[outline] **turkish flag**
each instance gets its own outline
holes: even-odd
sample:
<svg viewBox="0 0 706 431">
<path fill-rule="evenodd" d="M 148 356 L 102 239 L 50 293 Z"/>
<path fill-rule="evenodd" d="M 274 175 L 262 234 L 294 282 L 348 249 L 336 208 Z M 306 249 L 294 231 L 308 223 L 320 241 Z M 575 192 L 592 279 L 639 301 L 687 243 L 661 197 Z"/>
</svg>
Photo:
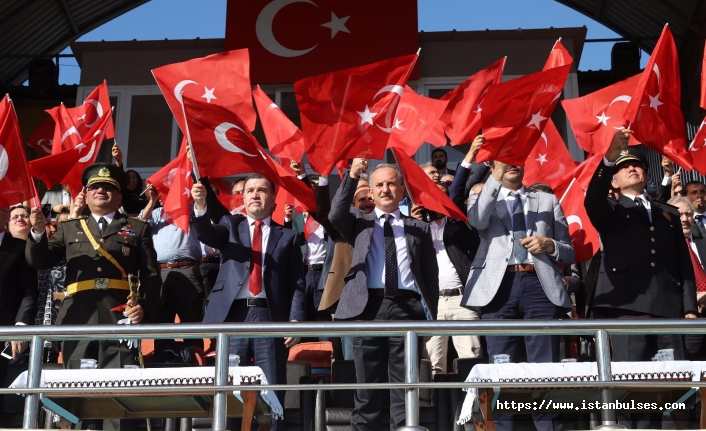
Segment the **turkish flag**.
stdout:
<svg viewBox="0 0 706 431">
<path fill-rule="evenodd" d="M 110 112 L 111 106 L 106 80 L 95 88 L 86 98 L 83 104 L 74 108 L 67 108 L 77 129 L 79 136 L 92 135 L 95 131 L 95 126 L 105 113 Z M 106 127 L 105 138 L 110 139 L 115 137 L 114 127 L 112 117 L 108 122 Z"/>
<path fill-rule="evenodd" d="M 404 55 L 418 49 L 417 3 L 409 0 L 361 0 L 351 1 L 329 0 L 315 0 L 242 1 L 229 0 L 226 15 L 225 49 L 249 48 L 252 61 L 251 74 L 253 83 L 282 83 Z"/>
<path fill-rule="evenodd" d="M 700 106 L 702 109 L 706 109 L 706 44 L 704 50 L 704 55 L 702 59 L 702 64 L 701 81 L 700 79 L 701 85 Z"/>
<path fill-rule="evenodd" d="M 52 117 L 50 116 L 43 121 L 32 133 L 28 138 L 27 145 L 34 149 L 43 156 L 52 154 L 52 142 L 54 133 L 55 123 Z"/>
<path fill-rule="evenodd" d="M 572 64 L 573 60 L 571 56 L 568 51 L 561 42 L 561 37 L 555 43 L 555 44 L 543 68 L 543 72 L 552 68 L 559 67 Z"/>
<path fill-rule="evenodd" d="M 669 26 L 665 25 L 661 36 L 642 74 L 632 98 L 624 114 L 624 125 L 633 130 L 633 135 L 636 140 L 650 147 L 669 158 L 686 170 L 692 170 L 692 156 L 687 152 L 686 139 L 686 130 L 680 103 L 681 91 L 679 65 L 676 47 Z"/>
<path fill-rule="evenodd" d="M 57 184 L 68 184 L 72 196 L 77 196 L 83 187 L 81 176 L 84 169 L 94 163 L 105 135 L 108 124 L 111 120 L 112 108 L 97 122 L 93 135 L 87 135 L 74 146 L 55 154 L 37 159 L 29 162 L 29 170 L 32 176 L 43 181 L 48 189 Z"/>
<path fill-rule="evenodd" d="M 27 169 L 27 161 L 18 121 L 14 107 L 7 94 L 0 101 L 0 207 L 8 207 L 32 198 L 35 194 L 34 185 Z"/>
<path fill-rule="evenodd" d="M 152 70 L 153 75 L 169 106 L 182 132 L 186 134 L 184 124 L 184 114 L 181 102 L 182 98 L 181 91 L 187 97 L 205 102 L 210 105 L 215 105 L 223 107 L 237 114 L 247 126 L 248 130 L 255 130 L 256 116 L 252 103 L 249 68 L 249 57 L 247 48 L 215 54 L 178 63 L 166 65 Z"/>
<path fill-rule="evenodd" d="M 567 115 L 579 147 L 592 154 L 605 154 L 616 130 L 623 130 L 622 123 L 625 111 L 640 78 L 641 74 L 639 74 L 581 97 L 561 101 L 562 105 Z M 629 145 L 638 145 L 639 143 L 631 136 Z"/>
<path fill-rule="evenodd" d="M 258 112 L 270 153 L 275 156 L 301 161 L 305 151 L 304 138 L 302 133 L 299 129 L 281 110 L 267 95 L 258 85 L 252 92 Z"/>
<path fill-rule="evenodd" d="M 587 190 L 589 184 L 597 168 L 604 156 L 603 154 L 593 154 L 573 169 L 573 171 L 564 176 L 557 186 L 553 188 L 554 194 L 557 196 L 562 196 L 573 182 L 576 182 L 577 186 L 583 190 Z"/>
<path fill-rule="evenodd" d="M 693 160 L 693 168 L 703 175 L 706 175 L 706 150 L 698 152 L 706 146 L 706 130 L 704 126 L 706 123 L 706 117 L 700 125 L 698 130 L 694 137 L 688 150 Z M 702 63 L 700 105 L 701 109 L 706 109 L 706 47 L 705 45 L 704 57 Z"/>
<path fill-rule="evenodd" d="M 451 145 L 457 145 L 474 141 L 481 127 L 480 120 L 481 105 L 484 97 L 489 87 L 501 82 L 506 56 L 471 76 L 451 91 L 442 96 L 441 100 L 448 100 L 448 105 L 440 120 L 443 124 L 446 134 L 451 139 Z"/>
<path fill-rule="evenodd" d="M 585 190 L 580 185 L 577 180 L 570 184 L 568 189 L 561 198 L 560 202 L 567 221 L 570 234 L 575 253 L 575 258 L 574 263 L 580 263 L 590 260 L 599 251 L 600 247 L 599 237 L 598 233 L 591 223 L 588 216 L 584 205 L 585 197 Z"/>
<path fill-rule="evenodd" d="M 481 124 L 486 142 L 481 148 L 476 157 L 478 162 L 496 160 L 515 166 L 522 165 L 541 135 L 561 94 L 571 66 L 567 64 L 494 85 L 489 88 L 484 99 L 481 115 Z"/>
<path fill-rule="evenodd" d="M 65 106 L 62 102 L 59 106 L 46 110 L 52 118 L 54 122 L 54 130 L 52 142 L 52 154 L 57 154 L 65 150 L 73 148 L 81 142 L 83 138 L 79 133 L 74 121 L 74 117 Z"/>
<path fill-rule="evenodd" d="M 434 131 L 434 127 L 447 106 L 448 101 L 429 98 L 419 95 L 409 87 L 405 86 L 404 91 L 397 107 L 395 119 L 388 142 L 388 147 L 399 148 L 407 154 L 412 157 L 424 142 L 429 142 Z M 445 138 L 442 142 L 436 142 L 436 146 L 443 146 L 446 142 Z"/>
<path fill-rule="evenodd" d="M 188 234 L 190 213 L 191 191 L 193 184 L 192 172 L 193 168 L 185 153 L 178 155 L 178 156 L 147 179 L 146 183 L 152 184 L 155 190 L 158 194 L 163 206 L 162 214 L 162 218 L 169 223 L 173 224 Z"/>
<path fill-rule="evenodd" d="M 565 176 L 569 173 L 573 171 L 576 165 L 567 148 L 562 138 L 551 119 L 547 119 L 547 124 L 541 136 L 524 163 L 524 172 L 523 185 L 529 186 L 535 183 L 544 183 L 555 189 L 560 186 Z"/>
<path fill-rule="evenodd" d="M 338 161 L 359 157 L 374 159 L 382 159 L 386 149 L 391 130 L 395 125 L 395 115 L 396 109 L 413 66 L 417 58 L 416 54 L 386 60 L 371 64 L 303 79 L 296 82 L 294 86 L 305 138 L 307 159 L 315 172 L 328 176 Z"/>
<path fill-rule="evenodd" d="M 316 205 L 313 191 L 300 180 L 275 163 L 265 152 L 237 114 L 219 106 L 184 97 L 183 101 L 186 114 L 194 159 L 198 165 L 201 176 L 216 177 L 224 177 L 240 173 L 257 172 L 273 182 L 280 185 L 295 196 L 308 211 L 315 211 Z"/>
<path fill-rule="evenodd" d="M 391 148 L 398 166 L 402 172 L 407 190 L 414 205 L 419 205 L 425 208 L 453 218 L 459 220 L 467 221 L 467 216 L 460 211 L 458 207 L 427 175 L 416 163 L 413 159 L 402 151 L 396 148 Z"/>
</svg>

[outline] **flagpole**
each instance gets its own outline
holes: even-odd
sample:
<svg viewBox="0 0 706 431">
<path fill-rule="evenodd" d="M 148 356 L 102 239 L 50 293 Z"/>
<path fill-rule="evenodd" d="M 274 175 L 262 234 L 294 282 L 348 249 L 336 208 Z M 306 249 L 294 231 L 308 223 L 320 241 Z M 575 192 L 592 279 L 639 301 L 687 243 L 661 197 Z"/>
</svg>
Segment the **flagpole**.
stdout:
<svg viewBox="0 0 706 431">
<path fill-rule="evenodd" d="M 183 116 L 185 124 L 186 133 L 187 141 L 189 148 L 186 148 L 191 150 L 191 155 L 193 171 L 195 177 L 198 182 L 201 178 L 199 171 L 194 147 L 193 147 L 190 134 L 188 123 L 187 116 L 185 112 L 185 108 L 183 102 L 183 97 L 184 93 L 183 90 L 180 94 L 182 98 L 181 103 Z"/>
<path fill-rule="evenodd" d="M 8 93 L 7 96 L 8 100 L 12 107 L 14 116 L 15 116 L 17 127 L 16 129 L 17 137 L 21 145 L 20 146 L 22 156 L 26 162 L 25 165 L 25 169 L 27 177 L 28 178 L 32 188 L 32 191 L 34 195 L 32 199 L 35 207 L 39 207 L 39 203 L 38 192 L 34 180 L 30 174 L 28 167 L 28 160 L 24 148 L 24 141 L 21 136 L 19 132 L 19 122 L 17 119 L 16 109 L 15 109 L 13 100 L 10 97 Z"/>
<path fill-rule="evenodd" d="M 576 180 L 576 178 L 574 177 L 567 188 L 559 201 L 560 205 L 561 204 L 568 193 L 570 189 Z"/>
</svg>

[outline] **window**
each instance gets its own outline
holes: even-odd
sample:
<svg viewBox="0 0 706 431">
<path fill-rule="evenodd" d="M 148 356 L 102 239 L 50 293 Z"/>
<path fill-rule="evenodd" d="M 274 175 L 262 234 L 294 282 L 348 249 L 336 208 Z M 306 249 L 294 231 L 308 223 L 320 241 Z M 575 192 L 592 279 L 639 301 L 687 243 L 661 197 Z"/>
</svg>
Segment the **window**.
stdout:
<svg viewBox="0 0 706 431">
<path fill-rule="evenodd" d="M 172 130 L 173 116 L 163 96 L 159 95 L 132 95 L 131 102 L 128 142 L 128 148 L 126 166 L 133 167 L 160 167 L 165 165 L 172 159 Z"/>
</svg>

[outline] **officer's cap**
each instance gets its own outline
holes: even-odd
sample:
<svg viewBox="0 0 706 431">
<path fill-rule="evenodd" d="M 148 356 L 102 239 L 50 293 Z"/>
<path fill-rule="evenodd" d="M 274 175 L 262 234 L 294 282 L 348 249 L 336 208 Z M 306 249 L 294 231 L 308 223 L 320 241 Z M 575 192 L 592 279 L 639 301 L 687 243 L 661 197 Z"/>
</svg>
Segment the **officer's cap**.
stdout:
<svg viewBox="0 0 706 431">
<path fill-rule="evenodd" d="M 112 184 L 120 190 L 126 189 L 127 183 L 127 179 L 125 173 L 118 167 L 112 164 L 98 163 L 88 167 L 83 171 L 82 180 L 83 185 L 87 187 L 93 184 L 100 183 L 105 183 Z"/>
<path fill-rule="evenodd" d="M 647 171 L 648 167 L 647 159 L 641 151 L 635 147 L 626 147 L 621 153 L 616 160 L 615 165 L 616 168 L 622 164 L 629 161 L 636 161 L 641 164 L 644 170 Z"/>
</svg>

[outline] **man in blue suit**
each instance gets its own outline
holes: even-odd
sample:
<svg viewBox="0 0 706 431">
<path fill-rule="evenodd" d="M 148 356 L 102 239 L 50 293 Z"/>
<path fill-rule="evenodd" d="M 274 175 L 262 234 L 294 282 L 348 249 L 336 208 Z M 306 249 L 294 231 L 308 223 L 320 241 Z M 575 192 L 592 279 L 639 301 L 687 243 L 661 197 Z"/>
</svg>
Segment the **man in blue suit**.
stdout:
<svg viewBox="0 0 706 431">
<path fill-rule="evenodd" d="M 247 215 L 224 215 L 218 224 L 211 224 L 207 211 L 205 186 L 199 183 L 193 186 L 192 193 L 195 203 L 192 219 L 197 238 L 206 245 L 220 250 L 223 262 L 205 313 L 204 322 L 275 322 L 300 321 L 305 319 L 303 270 L 299 234 L 274 223 L 271 219 L 275 201 L 274 185 L 260 174 L 252 174 L 245 179 L 243 198 Z M 272 338 L 233 338 L 230 342 L 230 353 L 239 355 L 243 362 L 254 357 L 254 364 L 262 369 L 269 383 L 276 384 L 286 384 L 286 365 L 289 348 L 298 342 L 298 338 L 288 337 L 283 340 Z M 284 405 L 284 391 L 276 391 L 280 402 Z M 281 421 L 274 421 L 272 430 L 277 429 Z"/>
</svg>

